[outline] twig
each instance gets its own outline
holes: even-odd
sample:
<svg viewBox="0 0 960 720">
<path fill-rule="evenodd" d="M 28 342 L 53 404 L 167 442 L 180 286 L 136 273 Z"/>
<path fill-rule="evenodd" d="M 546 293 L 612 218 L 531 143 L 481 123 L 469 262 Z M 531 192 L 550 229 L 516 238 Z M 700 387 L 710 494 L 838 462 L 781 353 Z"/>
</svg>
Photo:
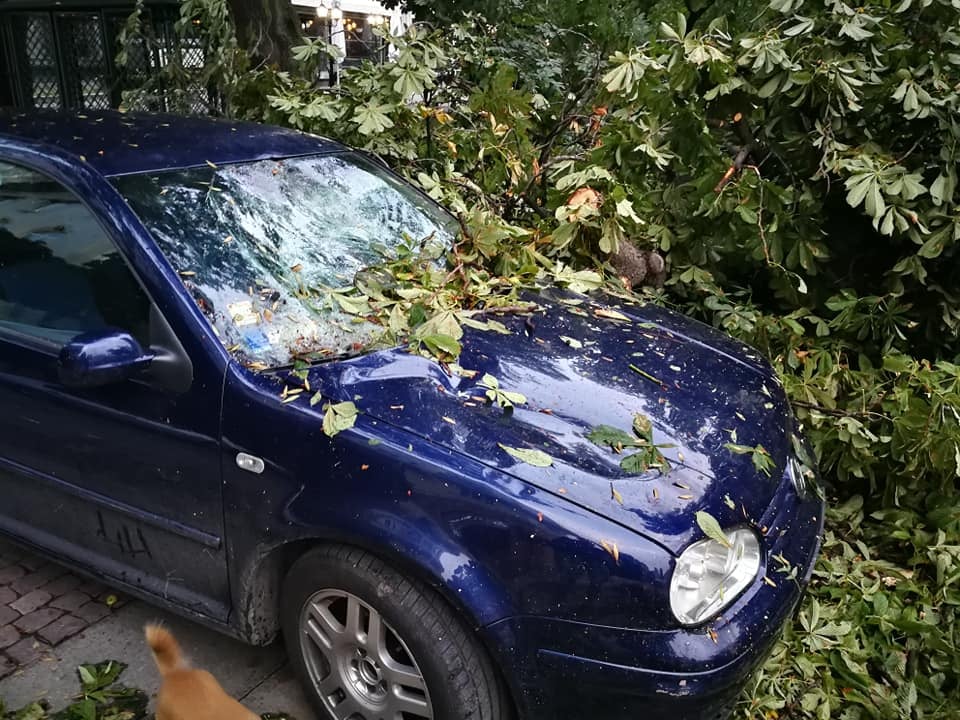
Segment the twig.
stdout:
<svg viewBox="0 0 960 720">
<path fill-rule="evenodd" d="M 732 179 L 734 175 L 742 169 L 751 151 L 751 146 L 743 146 L 735 157 L 732 163 L 714 189 L 715 194 L 720 194 L 726 186 Z"/>
<path fill-rule="evenodd" d="M 797 400 L 791 400 L 790 403 L 795 406 L 813 410 L 822 414 L 837 417 L 870 417 L 888 419 L 885 415 L 868 411 L 854 412 L 843 410 L 824 407 L 815 403 L 811 403 Z"/>
<path fill-rule="evenodd" d="M 482 317 L 489 314 L 528 314 L 536 311 L 538 306 L 534 304 L 529 305 L 509 305 L 490 307 L 478 310 L 465 312 L 461 314 L 467 317 Z"/>
</svg>

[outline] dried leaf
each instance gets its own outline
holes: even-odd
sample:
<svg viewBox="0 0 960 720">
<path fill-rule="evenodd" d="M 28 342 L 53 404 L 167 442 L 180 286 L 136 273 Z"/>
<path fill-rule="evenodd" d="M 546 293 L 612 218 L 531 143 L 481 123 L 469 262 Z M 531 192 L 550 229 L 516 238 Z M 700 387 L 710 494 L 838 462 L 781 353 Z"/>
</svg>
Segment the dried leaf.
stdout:
<svg viewBox="0 0 960 720">
<path fill-rule="evenodd" d="M 620 563 L 619 557 L 620 557 L 617 543 L 610 541 L 601 539 L 600 544 L 606 552 L 607 551 L 612 557 L 618 566 Z"/>
<path fill-rule="evenodd" d="M 540 450 L 536 449 L 514 448 L 498 443 L 498 446 L 513 457 L 523 462 L 536 467 L 548 467 L 553 464 L 553 460 L 550 455 Z"/>
<path fill-rule="evenodd" d="M 598 317 L 608 319 L 620 321 L 630 322 L 630 318 L 625 315 L 624 314 L 610 308 L 596 308 L 594 311 L 594 315 Z"/>
<path fill-rule="evenodd" d="M 611 498 L 617 502 L 621 505 L 624 505 L 623 497 L 618 490 L 614 487 L 613 483 L 610 484 L 611 494 Z"/>
</svg>

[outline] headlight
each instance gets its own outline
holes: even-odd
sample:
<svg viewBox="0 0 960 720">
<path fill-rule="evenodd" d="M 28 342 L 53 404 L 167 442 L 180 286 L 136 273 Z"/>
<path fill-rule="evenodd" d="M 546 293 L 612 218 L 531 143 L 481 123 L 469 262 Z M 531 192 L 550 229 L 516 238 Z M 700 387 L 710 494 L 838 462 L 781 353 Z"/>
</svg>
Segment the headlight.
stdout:
<svg viewBox="0 0 960 720">
<path fill-rule="evenodd" d="M 670 586 L 670 601 L 672 613 L 683 625 L 696 625 L 712 618 L 732 603 L 737 596 L 748 587 L 757 575 L 761 564 L 761 557 L 759 540 L 754 532 L 744 527 L 726 532 L 730 548 L 712 539 L 706 539 L 692 544 L 678 558 Z"/>
</svg>

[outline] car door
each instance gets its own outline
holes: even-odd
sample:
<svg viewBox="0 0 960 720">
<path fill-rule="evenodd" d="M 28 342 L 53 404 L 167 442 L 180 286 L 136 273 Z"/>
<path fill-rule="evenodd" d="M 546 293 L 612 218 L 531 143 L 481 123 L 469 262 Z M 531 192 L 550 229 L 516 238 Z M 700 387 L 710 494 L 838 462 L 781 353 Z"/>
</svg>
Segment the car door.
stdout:
<svg viewBox="0 0 960 720">
<path fill-rule="evenodd" d="M 0 161 L 0 530 L 63 558 L 197 612 L 225 620 L 228 594 L 223 528 L 218 442 L 222 370 L 217 378 L 200 358 L 189 358 L 115 243 L 91 209 L 56 180 L 21 166 Z M 58 355 L 65 344 L 78 335 L 115 330 L 129 332 L 143 347 L 168 357 L 179 352 L 187 366 L 194 362 L 204 382 L 170 383 L 149 369 L 121 382 L 88 388 L 68 387 L 58 378 Z"/>
</svg>

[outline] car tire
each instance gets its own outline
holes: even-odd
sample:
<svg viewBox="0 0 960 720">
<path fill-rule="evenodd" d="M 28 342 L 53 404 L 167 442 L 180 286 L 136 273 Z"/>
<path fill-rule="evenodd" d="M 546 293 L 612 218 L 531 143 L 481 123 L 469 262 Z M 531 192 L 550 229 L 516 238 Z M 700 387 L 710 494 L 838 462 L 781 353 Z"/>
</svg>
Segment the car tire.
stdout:
<svg viewBox="0 0 960 720">
<path fill-rule="evenodd" d="M 384 720 L 402 717 L 406 720 L 510 720 L 510 703 L 484 649 L 440 595 L 418 581 L 401 574 L 376 557 L 359 549 L 334 545 L 315 548 L 298 559 L 288 571 L 282 587 L 282 626 L 289 657 L 320 717 L 335 720 Z"/>
</svg>

